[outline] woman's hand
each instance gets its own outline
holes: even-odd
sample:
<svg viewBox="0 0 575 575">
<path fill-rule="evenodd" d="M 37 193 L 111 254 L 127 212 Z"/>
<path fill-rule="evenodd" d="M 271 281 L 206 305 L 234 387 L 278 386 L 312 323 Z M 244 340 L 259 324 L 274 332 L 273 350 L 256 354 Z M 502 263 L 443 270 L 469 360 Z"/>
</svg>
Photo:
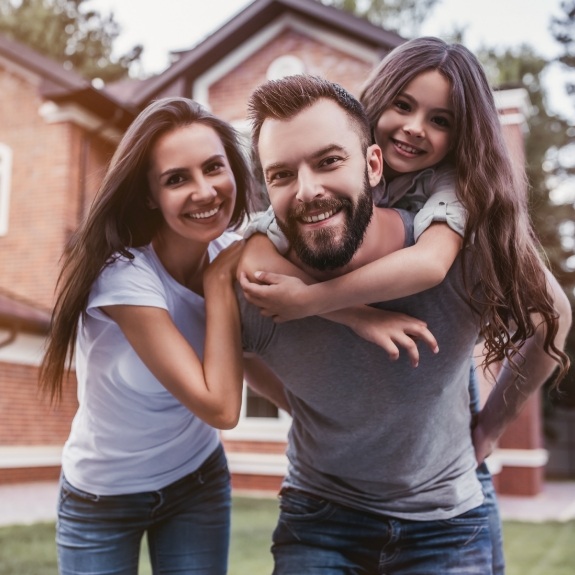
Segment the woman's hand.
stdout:
<svg viewBox="0 0 575 575">
<path fill-rule="evenodd" d="M 203 276 L 204 292 L 207 292 L 207 286 L 217 287 L 219 285 L 224 284 L 227 286 L 231 286 L 235 280 L 237 269 L 245 242 L 244 240 L 238 240 L 220 252 L 205 270 Z"/>
</svg>

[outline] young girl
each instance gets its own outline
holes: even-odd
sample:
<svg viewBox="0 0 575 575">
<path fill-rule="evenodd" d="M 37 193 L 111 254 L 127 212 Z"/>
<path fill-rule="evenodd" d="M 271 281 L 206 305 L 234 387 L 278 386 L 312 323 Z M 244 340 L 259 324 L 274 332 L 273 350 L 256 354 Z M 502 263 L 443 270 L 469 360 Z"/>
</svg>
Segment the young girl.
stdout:
<svg viewBox="0 0 575 575">
<path fill-rule="evenodd" d="M 564 298 L 556 282 L 547 274 L 541 261 L 527 215 L 524 180 L 517 177 L 507 154 L 490 88 L 479 63 L 471 53 L 461 45 L 448 45 L 437 38 L 420 38 L 405 43 L 390 53 L 368 79 L 361 98 L 371 123 L 375 142 L 382 148 L 385 180 L 376 192 L 379 205 L 418 211 L 415 222 L 417 243 L 333 280 L 313 284 L 296 268 L 281 260 L 267 239 L 259 234 L 250 239 L 243 259 L 247 273 L 258 281 L 251 283 L 244 277 L 242 284 L 248 300 L 277 321 L 327 313 L 350 305 L 390 300 L 416 293 L 440 284 L 462 247 L 473 245 L 477 265 L 487 272 L 482 276 L 483 288 L 488 295 L 489 311 L 481 318 L 481 331 L 487 342 L 485 364 L 503 360 L 520 361 L 520 349 L 533 334 L 536 326 L 529 312 L 538 311 L 547 329 L 545 351 L 559 360 L 562 376 L 568 364 L 565 354 L 552 343 L 558 328 L 552 294 L 558 299 Z M 494 573 L 503 573 L 499 522 L 489 475 L 483 466 L 478 472 L 493 508 L 492 531 L 494 550 Z M 281 252 L 289 249 L 269 213 L 249 231 L 266 231 Z M 471 381 L 470 394 L 476 412 L 477 388 Z M 395 340 L 386 348 L 393 358 L 399 353 Z M 478 461 L 482 462 L 486 452 L 478 446 Z M 518 237 L 524 240 L 518 246 L 513 241 Z M 468 257 L 468 250 L 463 250 L 462 257 Z"/>
<path fill-rule="evenodd" d="M 64 259 L 50 337 L 41 371 L 41 385 L 54 399 L 60 396 L 68 359 L 75 355 L 79 405 L 64 451 L 57 528 L 58 564 L 62 574 L 137 573 L 142 535 L 147 534 L 153 572 L 226 574 L 230 523 L 230 477 L 217 428 L 233 428 L 240 413 L 243 375 L 238 308 L 232 285 L 242 242 L 228 228 L 242 221 L 252 179 L 233 128 L 185 98 L 165 98 L 152 103 L 134 121 L 119 144 L 87 218 L 77 232 Z"/>
</svg>

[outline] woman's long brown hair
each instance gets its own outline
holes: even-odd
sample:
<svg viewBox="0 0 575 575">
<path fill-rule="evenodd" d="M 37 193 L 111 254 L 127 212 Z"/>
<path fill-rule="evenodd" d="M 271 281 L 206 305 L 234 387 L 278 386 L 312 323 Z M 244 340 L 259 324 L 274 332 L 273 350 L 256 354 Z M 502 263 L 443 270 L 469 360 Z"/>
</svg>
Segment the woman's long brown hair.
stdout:
<svg viewBox="0 0 575 575">
<path fill-rule="evenodd" d="M 251 170 L 244 154 L 237 132 L 228 124 L 210 113 L 194 101 L 179 97 L 158 99 L 141 112 L 128 129 L 117 148 L 87 216 L 71 239 L 63 256 L 62 268 L 58 279 L 56 300 L 46 350 L 40 370 L 40 389 L 54 401 L 60 400 L 65 375 L 73 357 L 79 321 L 85 312 L 91 287 L 102 269 L 117 253 L 132 259 L 130 248 L 146 245 L 152 240 L 162 220 L 159 211 L 150 209 L 147 201 L 150 194 L 147 178 L 151 150 L 159 137 L 179 127 L 199 123 L 209 126 L 217 132 L 222 142 L 235 178 L 237 190 L 236 202 L 230 224 L 231 228 L 241 223 L 246 213 L 247 200 L 252 184 Z"/>
</svg>

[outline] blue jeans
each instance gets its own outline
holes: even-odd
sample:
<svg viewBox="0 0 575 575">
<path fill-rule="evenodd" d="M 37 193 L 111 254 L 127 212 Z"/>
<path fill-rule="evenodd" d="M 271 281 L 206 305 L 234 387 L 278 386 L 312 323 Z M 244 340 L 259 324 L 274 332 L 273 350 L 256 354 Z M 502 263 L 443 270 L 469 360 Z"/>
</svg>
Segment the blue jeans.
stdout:
<svg viewBox="0 0 575 575">
<path fill-rule="evenodd" d="M 295 489 L 288 488 L 281 491 L 280 517 L 273 535 L 274 575 L 360 575 L 449 575 L 491 575 L 491 542 L 487 509 L 481 506 L 452 519 L 433 521 L 411 521 L 372 514 L 342 506 Z"/>
<path fill-rule="evenodd" d="M 57 535 L 59 574 L 64 575 L 137 575 L 141 541 L 146 532 L 153 574 L 166 574 L 224 575 L 227 571 L 230 529 L 231 496 L 230 489 L 230 477 L 224 452 L 221 444 L 197 471 L 157 491 L 113 496 L 98 496 L 76 489 L 62 475 L 58 508 Z"/>
<path fill-rule="evenodd" d="M 492 575 L 492 556 L 487 509 L 483 505 L 452 519 L 429 521 L 412 521 L 377 515 L 348 508 L 298 490 L 288 488 L 281 491 L 280 517 L 273 535 L 274 575 L 450 575 Z"/>
<path fill-rule="evenodd" d="M 503 542 L 502 527 L 498 504 L 492 477 L 484 461 L 477 469 L 477 476 L 482 485 L 484 496 L 484 506 L 488 509 L 489 515 L 489 523 L 492 541 L 493 559 L 493 575 L 504 575 L 505 571 L 505 564 L 503 548 Z M 473 416 L 480 411 L 480 402 L 478 382 L 474 367 L 472 365 L 470 376 L 469 388 L 470 402 L 470 409 Z"/>
</svg>

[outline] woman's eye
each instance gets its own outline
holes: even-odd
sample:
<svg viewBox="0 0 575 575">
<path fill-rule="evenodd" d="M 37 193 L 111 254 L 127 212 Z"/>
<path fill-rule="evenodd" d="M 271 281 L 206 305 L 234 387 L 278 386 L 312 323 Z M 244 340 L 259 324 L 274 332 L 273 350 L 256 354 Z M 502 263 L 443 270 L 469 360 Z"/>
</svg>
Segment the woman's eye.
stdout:
<svg viewBox="0 0 575 575">
<path fill-rule="evenodd" d="M 395 107 L 403 111 L 409 111 L 410 109 L 410 107 L 408 103 L 400 100 L 394 103 Z"/>
<path fill-rule="evenodd" d="M 185 180 L 184 179 L 182 175 L 178 174 L 173 174 L 169 176 L 169 177 L 166 181 L 166 185 L 171 186 L 177 185 L 178 184 Z"/>
<path fill-rule="evenodd" d="M 205 173 L 211 173 L 216 172 L 224 167 L 222 163 L 220 162 L 215 162 L 217 163 L 209 164 L 205 169 Z"/>
</svg>

